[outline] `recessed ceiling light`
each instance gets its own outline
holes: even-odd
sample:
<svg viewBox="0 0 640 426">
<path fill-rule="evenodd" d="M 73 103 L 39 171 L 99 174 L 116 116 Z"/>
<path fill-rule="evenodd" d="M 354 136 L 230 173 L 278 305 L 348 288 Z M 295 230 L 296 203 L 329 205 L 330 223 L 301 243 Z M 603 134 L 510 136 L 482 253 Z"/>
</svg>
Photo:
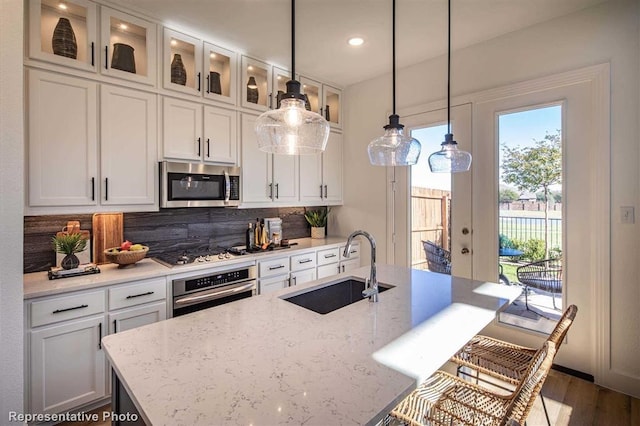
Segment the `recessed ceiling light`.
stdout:
<svg viewBox="0 0 640 426">
<path fill-rule="evenodd" d="M 249 65 L 248 68 L 249 71 L 252 71 L 253 70 L 253 66 Z"/>
<path fill-rule="evenodd" d="M 126 24 L 125 23 L 121 23 L 120 26 L 120 27 L 122 30 L 126 30 L 128 28 Z"/>
<path fill-rule="evenodd" d="M 67 10 L 68 6 L 64 2 L 60 2 L 58 5 L 59 9 L 63 10 Z"/>
<path fill-rule="evenodd" d="M 172 47 L 173 46 L 176 46 L 177 44 L 177 40 L 173 39 L 172 39 L 170 43 Z"/>
<path fill-rule="evenodd" d="M 214 53 L 210 53 L 210 58 L 215 58 L 216 56 L 216 54 Z"/>
<path fill-rule="evenodd" d="M 364 39 L 360 37 L 353 37 L 348 40 L 348 44 L 352 46 L 359 46 L 363 44 L 364 43 Z"/>
</svg>

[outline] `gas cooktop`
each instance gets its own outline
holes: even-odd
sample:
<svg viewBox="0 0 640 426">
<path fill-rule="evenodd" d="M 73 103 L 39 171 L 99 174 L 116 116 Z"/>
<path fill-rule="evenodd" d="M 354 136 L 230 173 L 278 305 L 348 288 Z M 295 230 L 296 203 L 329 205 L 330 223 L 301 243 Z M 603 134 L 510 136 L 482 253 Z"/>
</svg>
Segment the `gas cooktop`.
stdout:
<svg viewBox="0 0 640 426">
<path fill-rule="evenodd" d="M 206 251 L 188 251 L 159 253 L 153 256 L 155 259 L 169 267 L 174 267 L 196 263 L 214 263 L 232 259 L 245 254 L 245 251 L 236 247 L 232 247 L 227 249 L 213 249 Z"/>
</svg>

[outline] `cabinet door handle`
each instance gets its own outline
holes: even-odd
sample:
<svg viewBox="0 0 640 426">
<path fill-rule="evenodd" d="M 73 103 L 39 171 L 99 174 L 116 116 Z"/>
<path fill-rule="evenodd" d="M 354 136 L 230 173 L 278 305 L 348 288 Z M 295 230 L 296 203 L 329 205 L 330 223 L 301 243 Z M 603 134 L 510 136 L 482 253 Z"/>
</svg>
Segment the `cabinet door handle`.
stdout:
<svg viewBox="0 0 640 426">
<path fill-rule="evenodd" d="M 92 177 L 91 180 L 91 200 L 94 201 L 95 201 L 95 177 Z"/>
<path fill-rule="evenodd" d="M 210 155 L 210 140 L 208 137 L 206 141 L 207 147 L 207 156 L 209 159 Z"/>
<path fill-rule="evenodd" d="M 270 183 L 269 186 L 270 191 L 269 196 L 269 198 L 273 199 L 273 183 Z"/>
<path fill-rule="evenodd" d="M 139 297 L 149 295 L 154 294 L 154 291 L 148 291 L 148 292 L 132 295 L 130 295 L 126 296 L 126 299 L 130 299 Z"/>
<path fill-rule="evenodd" d="M 198 85 L 198 89 L 196 90 L 201 91 L 201 74 L 199 71 L 197 75 Z"/>
<path fill-rule="evenodd" d="M 276 196 L 275 196 L 277 200 L 279 197 L 279 183 L 276 183 L 275 186 L 276 192 Z"/>
<path fill-rule="evenodd" d="M 323 197 L 323 186 L 321 183 L 320 188 L 320 196 L 322 200 Z"/>
<path fill-rule="evenodd" d="M 299 264 L 303 264 L 307 263 L 312 262 L 312 259 L 305 259 L 298 261 Z"/>
<path fill-rule="evenodd" d="M 282 265 L 273 266 L 269 267 L 269 270 L 273 270 L 280 269 L 285 267 L 285 265 L 280 264 Z"/>
<path fill-rule="evenodd" d="M 117 333 L 117 320 L 114 320 L 113 323 L 114 333 Z"/>
<path fill-rule="evenodd" d="M 344 274 L 345 270 L 345 265 L 342 265 L 342 271 Z"/>
<path fill-rule="evenodd" d="M 109 45 L 105 46 L 105 69 L 108 69 L 108 46 Z"/>
<path fill-rule="evenodd" d="M 102 323 L 101 321 L 98 325 L 99 338 L 98 345 L 98 349 L 102 349 L 101 343 L 102 333 Z"/>
<path fill-rule="evenodd" d="M 269 99 L 267 107 L 270 109 L 273 109 L 273 105 L 272 94 L 271 92 L 268 96 Z"/>
<path fill-rule="evenodd" d="M 93 42 L 91 42 L 91 65 L 94 66 L 95 66 L 95 43 Z"/>
<path fill-rule="evenodd" d="M 322 117 L 323 115 L 323 108 L 321 107 L 320 106 L 319 113 Z"/>
<path fill-rule="evenodd" d="M 197 140 L 198 150 L 197 154 L 199 158 L 201 155 L 201 140 L 200 136 Z"/>
<path fill-rule="evenodd" d="M 206 93 L 210 93 L 209 86 L 210 88 L 210 77 L 208 74 L 206 77 L 207 82 Z"/>
<path fill-rule="evenodd" d="M 293 285 L 294 287 L 297 283 L 297 277 L 293 276 L 291 278 L 293 282 L 292 286 Z M 291 284 L 290 285 L 291 287 Z"/>
<path fill-rule="evenodd" d="M 324 258 L 328 259 L 329 258 L 337 257 L 336 256 L 335 254 L 325 254 L 324 257 Z"/>
<path fill-rule="evenodd" d="M 83 304 L 81 305 L 69 308 L 63 309 L 58 309 L 52 312 L 52 314 L 55 314 L 69 311 L 73 310 L 80 309 L 88 307 L 88 305 L 87 304 Z"/>
<path fill-rule="evenodd" d="M 326 200 L 328 191 L 327 189 L 327 185 L 325 183 L 324 188 L 324 197 Z"/>
<path fill-rule="evenodd" d="M 105 201 L 108 201 L 108 178 L 105 178 Z"/>
</svg>

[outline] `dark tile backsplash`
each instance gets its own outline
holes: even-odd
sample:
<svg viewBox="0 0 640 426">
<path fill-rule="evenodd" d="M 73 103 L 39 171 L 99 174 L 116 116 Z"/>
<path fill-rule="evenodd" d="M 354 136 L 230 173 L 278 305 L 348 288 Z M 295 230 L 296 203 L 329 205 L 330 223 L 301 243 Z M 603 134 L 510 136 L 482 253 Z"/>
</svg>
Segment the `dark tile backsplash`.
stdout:
<svg viewBox="0 0 640 426">
<path fill-rule="evenodd" d="M 283 237 L 289 239 L 310 237 L 310 228 L 304 217 L 305 208 L 290 208 L 241 209 L 205 208 L 162 209 L 158 212 L 124 213 L 124 239 L 150 246 L 148 256 L 167 251 L 184 250 L 197 251 L 220 246 L 225 247 L 244 242 L 245 231 L 249 222 L 255 223 L 256 218 L 279 217 L 283 219 Z M 81 229 L 92 231 L 92 214 L 76 214 L 74 215 L 24 216 L 24 273 L 45 271 L 55 264 L 55 254 L 51 245 L 51 237 L 63 228 L 69 220 L 80 220 Z"/>
</svg>

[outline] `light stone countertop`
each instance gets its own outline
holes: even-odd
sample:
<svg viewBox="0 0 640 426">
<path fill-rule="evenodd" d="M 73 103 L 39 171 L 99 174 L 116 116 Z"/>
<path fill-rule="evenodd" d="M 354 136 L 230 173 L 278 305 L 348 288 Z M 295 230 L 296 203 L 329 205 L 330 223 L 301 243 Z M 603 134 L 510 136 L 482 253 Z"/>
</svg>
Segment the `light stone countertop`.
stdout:
<svg viewBox="0 0 640 426">
<path fill-rule="evenodd" d="M 323 425 L 375 424 L 418 384 L 445 363 L 453 353 L 495 318 L 495 313 L 519 296 L 520 288 L 470 280 L 400 267 L 378 265 L 379 282 L 397 286 L 380 294 L 378 304 L 363 300 L 322 316 L 278 297 L 328 285 L 346 277 L 331 277 L 265 295 L 253 297 L 105 337 L 103 345 L 106 355 L 148 425 L 264 425 L 287 424 Z M 364 277 L 369 275 L 369 267 L 361 267 L 350 275 Z"/>
<path fill-rule="evenodd" d="M 81 276 L 49 280 L 46 272 L 39 272 L 24 274 L 23 287 L 25 300 L 45 296 L 50 296 L 70 292 L 102 287 L 110 285 L 158 277 L 175 276 L 182 276 L 200 272 L 205 273 L 235 265 L 251 263 L 260 260 L 281 256 L 286 256 L 307 250 L 314 250 L 320 247 L 338 247 L 346 242 L 347 237 L 328 237 L 324 239 L 316 239 L 306 238 L 291 240 L 289 241 L 299 243 L 286 249 L 253 253 L 214 263 L 194 263 L 187 265 L 170 268 L 150 258 L 146 258 L 129 267 L 119 269 L 117 264 L 107 264 L 99 265 L 100 273 Z"/>
</svg>

